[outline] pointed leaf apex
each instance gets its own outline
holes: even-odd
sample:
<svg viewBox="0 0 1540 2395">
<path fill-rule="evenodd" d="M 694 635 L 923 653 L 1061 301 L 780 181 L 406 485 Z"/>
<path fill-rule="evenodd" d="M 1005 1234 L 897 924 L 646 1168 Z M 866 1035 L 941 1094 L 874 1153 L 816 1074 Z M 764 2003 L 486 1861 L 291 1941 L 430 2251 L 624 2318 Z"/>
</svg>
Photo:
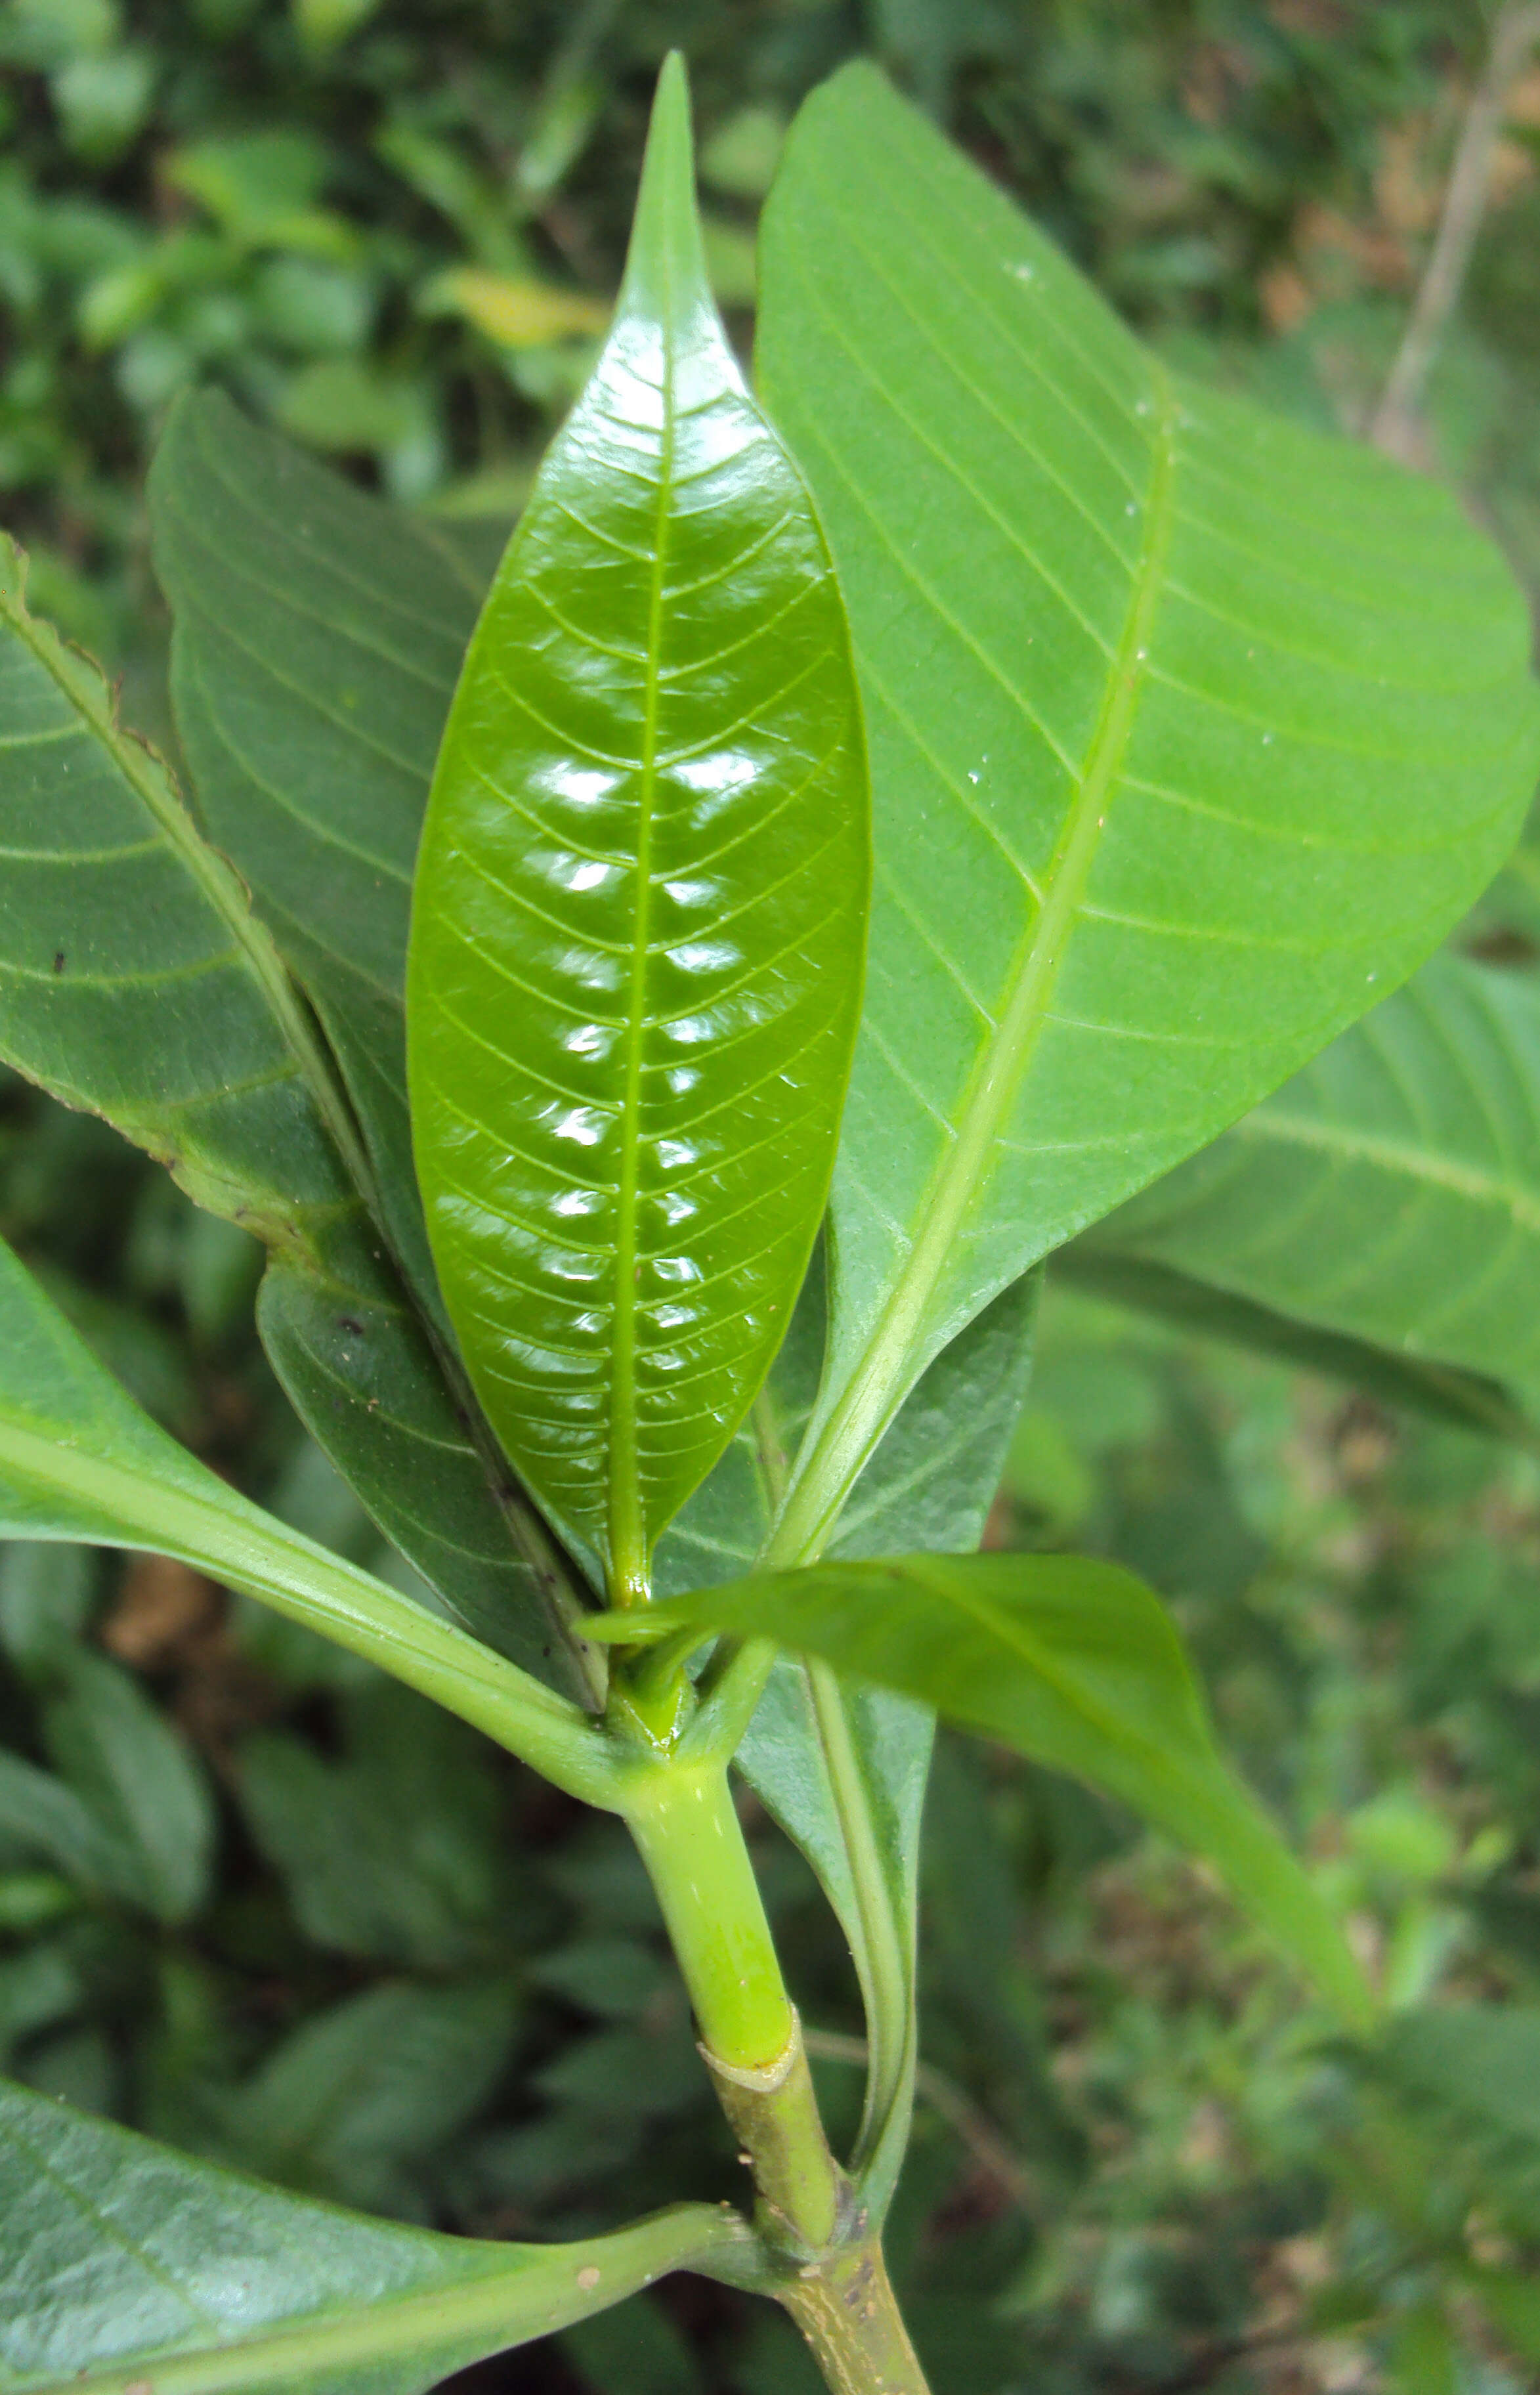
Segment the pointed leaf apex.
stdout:
<svg viewBox="0 0 1540 2395">
<path fill-rule="evenodd" d="M 696 203 L 688 72 L 682 54 L 675 49 L 666 57 L 656 89 L 620 302 L 620 314 L 652 318 L 673 337 L 685 332 L 703 311 L 715 318 Z"/>
</svg>

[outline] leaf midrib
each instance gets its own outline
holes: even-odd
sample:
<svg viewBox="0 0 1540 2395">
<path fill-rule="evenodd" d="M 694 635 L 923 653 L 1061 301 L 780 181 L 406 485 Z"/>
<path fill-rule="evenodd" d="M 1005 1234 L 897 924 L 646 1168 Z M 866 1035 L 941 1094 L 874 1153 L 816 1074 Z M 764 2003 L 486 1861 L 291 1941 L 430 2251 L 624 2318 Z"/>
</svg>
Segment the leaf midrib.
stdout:
<svg viewBox="0 0 1540 2395">
<path fill-rule="evenodd" d="M 1144 675 L 1174 515 L 1176 404 L 1169 379 L 1157 361 L 1151 362 L 1155 389 L 1144 540 L 1121 634 L 1079 782 L 1045 881 L 1043 897 L 1009 980 L 1012 994 L 994 1035 L 981 1051 L 962 1104 L 954 1142 L 942 1157 L 919 1210 L 915 1241 L 871 1337 L 797 1475 L 795 1486 L 765 1551 L 765 1563 L 783 1566 L 814 1561 L 834 1528 L 841 1502 L 926 1359 L 932 1304 L 1039 1040 L 1070 934 L 1079 913 L 1103 828 L 1111 789 L 1125 749 Z"/>
<path fill-rule="evenodd" d="M 647 1601 L 651 1559 L 639 1485 L 637 1370 L 637 1225 L 643 1035 L 650 951 L 652 849 L 655 804 L 666 545 L 676 437 L 673 343 L 671 334 L 663 344 L 661 388 L 663 417 L 649 599 L 636 864 L 636 887 L 616 1214 L 616 1271 L 610 1467 L 610 1563 L 617 1605 Z M 660 261 L 665 288 L 665 322 L 671 325 L 673 313 L 673 258 L 665 240 Z"/>
</svg>

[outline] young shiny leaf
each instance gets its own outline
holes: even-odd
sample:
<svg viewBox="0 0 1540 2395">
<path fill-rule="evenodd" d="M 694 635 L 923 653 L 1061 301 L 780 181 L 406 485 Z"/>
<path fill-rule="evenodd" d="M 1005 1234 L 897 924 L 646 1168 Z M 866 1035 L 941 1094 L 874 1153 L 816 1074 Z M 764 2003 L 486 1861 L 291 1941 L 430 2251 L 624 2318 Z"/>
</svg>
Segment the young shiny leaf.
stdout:
<svg viewBox="0 0 1540 2395">
<path fill-rule="evenodd" d="M 1329 1909 L 1215 1746 L 1200 1693 L 1169 1616 L 1147 1586 L 1116 1565 L 1077 1556 L 987 1555 L 823 1564 L 750 1579 L 668 1601 L 647 1618 L 646 1634 L 665 1635 L 684 1622 L 741 1637 L 767 1637 L 849 1674 L 919 1699 L 959 1725 L 1106 1791 L 1218 1866 L 1237 1897 L 1348 2020 L 1362 2029 L 1373 2014 L 1368 1991 Z M 607 1616 L 602 1634 L 635 1637 L 638 1626 L 623 1615 Z"/>
<path fill-rule="evenodd" d="M 1447 1366 L 1518 1390 L 1540 1388 L 1540 1326 L 1533 1298 L 1540 1280 L 1540 986 L 1528 977 L 1443 954 L 1212 1145 L 1114 1213 L 1081 1242 L 1093 1271 L 1099 1256 L 1166 1268 L 1291 1320 L 1376 1346 L 1415 1371 Z"/>
<path fill-rule="evenodd" d="M 619 1593 L 640 1593 L 656 1537 L 728 1445 L 783 1335 L 823 1210 L 859 1006 L 868 867 L 865 784 L 857 700 L 838 590 L 801 481 L 749 397 L 708 295 L 693 205 L 684 72 L 674 60 L 662 78 L 618 319 L 594 376 L 544 467 L 475 634 L 439 761 L 417 872 L 409 969 L 409 1077 L 418 1170 L 441 1288 L 482 1403 L 521 1475 L 555 1518 L 605 1555 Z"/>
<path fill-rule="evenodd" d="M 106 1373 L 7 1248 L 0 1244 L 0 1536 L 81 1541 L 173 1555 L 370 1660 L 459 1714 L 593 1803 L 609 1802 L 611 1775 L 600 1745 L 579 1710 L 463 1632 L 269 1515 L 227 1486 L 154 1424 Z"/>
<path fill-rule="evenodd" d="M 151 2383 L 158 2395 L 420 2395 L 450 2373 L 607 2308 L 678 2268 L 742 2280 L 754 2273 L 754 2239 L 735 2214 L 704 2205 L 678 2206 L 607 2236 L 559 2246 L 503 2244 L 407 2229 L 269 2189 L 9 2083 L 0 2083 L 0 2386 L 10 2395 L 124 2395 Z"/>
<path fill-rule="evenodd" d="M 878 866 L 867 1004 L 836 1176 L 830 1377 L 778 1552 L 785 1563 L 809 1554 L 891 1408 L 938 1347 L 1003 1284 L 1223 1129 L 1420 963 L 1503 860 L 1532 791 L 1540 735 L 1527 613 L 1501 561 L 1448 493 L 1363 449 L 1323 439 L 1169 375 L 1040 233 L 865 66 L 850 66 L 815 95 L 798 117 L 766 218 L 757 363 L 768 403 L 810 479 L 842 579 L 867 709 Z"/>
</svg>

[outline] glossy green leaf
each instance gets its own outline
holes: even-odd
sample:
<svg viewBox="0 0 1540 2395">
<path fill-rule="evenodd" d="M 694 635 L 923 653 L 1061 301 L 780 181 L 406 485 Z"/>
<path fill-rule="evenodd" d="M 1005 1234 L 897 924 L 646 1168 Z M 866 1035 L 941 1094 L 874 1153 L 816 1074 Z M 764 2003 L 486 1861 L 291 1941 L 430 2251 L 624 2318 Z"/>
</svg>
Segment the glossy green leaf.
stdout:
<svg viewBox="0 0 1540 2395">
<path fill-rule="evenodd" d="M 70 1105 L 97 1112 L 163 1160 L 199 1203 L 248 1225 L 271 1244 L 309 1246 L 353 1200 L 340 1162 L 352 1139 L 344 1106 L 281 961 L 230 868 L 204 843 L 160 760 L 118 726 L 102 676 L 26 610 L 21 557 L 6 542 L 0 563 L 0 1055 Z"/>
<path fill-rule="evenodd" d="M 646 1634 L 665 1635 L 686 1621 L 729 1635 L 767 1637 L 855 1676 L 919 1699 L 959 1725 L 1106 1791 L 1218 1866 L 1244 1904 L 1348 2020 L 1362 2028 L 1370 2017 L 1370 1996 L 1328 1908 L 1216 1748 L 1197 1687 L 1168 1614 L 1147 1587 L 1115 1564 L 1066 1555 L 911 1556 L 891 1561 L 828 1564 L 762 1576 L 671 1600 L 648 1620 Z M 612 1614 L 612 1634 L 636 1636 L 638 1625 Z"/>
<path fill-rule="evenodd" d="M 201 815 L 214 841 L 236 866 L 284 959 L 319 1010 L 368 1142 L 386 1219 L 421 1291 L 432 1290 L 412 1165 L 406 1106 L 403 992 L 412 877 L 433 764 L 482 587 L 419 521 L 365 494 L 239 410 L 218 390 L 186 394 L 171 412 L 150 473 L 154 566 L 173 608 L 172 701 Z"/>
<path fill-rule="evenodd" d="M 782 1341 L 823 1211 L 858 1010 L 867 882 L 866 801 L 858 708 L 838 591 L 802 483 L 746 392 L 705 285 L 693 204 L 684 72 L 676 60 L 664 73 L 618 318 L 593 378 L 545 464 L 476 632 L 440 758 L 418 868 L 409 974 L 409 1064 L 416 1156 L 439 1277 L 480 1398 L 519 1472 L 553 1516 L 603 1553 L 619 1589 L 642 1587 L 656 1536 L 725 1449 Z"/>
<path fill-rule="evenodd" d="M 1447 955 L 1436 959 L 1215 1144 L 1124 1207 L 1080 1242 L 1093 1268 L 1099 1255 L 1167 1270 L 1294 1321 L 1378 1348 L 1423 1374 L 1436 1397 L 1441 1367 L 1540 1394 L 1540 1326 L 1533 1298 L 1540 1280 L 1540 984 Z M 1493 1393 L 1492 1427 L 1503 1427 L 1500 1391 Z M 1467 1389 L 1473 1418 L 1481 1418 L 1477 1393 Z"/>
<path fill-rule="evenodd" d="M 798 117 L 765 223 L 758 363 L 767 401 L 809 479 L 841 576 L 866 705 L 877 862 L 867 1005 L 836 1175 L 832 1358 L 818 1426 L 778 1546 L 787 1563 L 815 1547 L 849 1478 L 928 1357 L 1002 1285 L 1231 1122 L 1418 964 L 1503 860 L 1533 787 L 1539 728 L 1526 612 L 1500 561 L 1447 493 L 1362 449 L 1327 441 L 1171 377 L 1033 227 L 865 66 L 849 67 Z"/>
<path fill-rule="evenodd" d="M 8 2395 L 122 2395 L 148 2382 L 158 2395 L 237 2395 L 279 2388 L 312 2395 L 418 2395 L 455 2369 L 551 2332 L 622 2299 L 672 2269 L 691 2268 L 731 2278 L 753 2275 L 753 2239 L 733 2214 L 706 2206 L 681 2206 L 584 2243 L 541 2247 L 464 2240 L 388 2224 L 282 2192 L 186 2157 L 33 2092 L 0 2082 L 0 2387 Z"/>
<path fill-rule="evenodd" d="M 580 1711 L 466 1634 L 279 1522 L 237 1494 L 160 1430 L 108 1376 L 8 1250 L 0 1245 L 0 1535 L 75 1540 L 164 1553 L 188 1562 L 377 1663 L 529 1759 L 550 1777 L 600 1804 L 607 1801 L 610 1780 L 599 1743 Z"/>
</svg>

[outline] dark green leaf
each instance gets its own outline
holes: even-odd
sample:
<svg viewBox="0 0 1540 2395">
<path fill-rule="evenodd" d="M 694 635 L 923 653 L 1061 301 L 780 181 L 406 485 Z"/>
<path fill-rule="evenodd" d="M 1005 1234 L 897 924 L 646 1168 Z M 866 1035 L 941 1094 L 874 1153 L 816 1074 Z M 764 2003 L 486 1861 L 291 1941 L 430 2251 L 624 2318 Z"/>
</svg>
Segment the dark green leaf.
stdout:
<svg viewBox="0 0 1540 2395">
<path fill-rule="evenodd" d="M 0 1054 L 70 1105 L 98 1112 L 162 1159 L 200 1204 L 245 1224 L 270 1243 L 304 1246 L 352 1202 L 336 1142 L 348 1140 L 345 1113 L 280 960 L 229 867 L 202 841 L 160 760 L 118 727 L 102 677 L 26 611 L 21 558 L 7 543 L 0 558 Z"/>
<path fill-rule="evenodd" d="M 261 1286 L 257 1317 L 264 1346 L 295 1408 L 379 1526 L 439 1595 L 449 1614 L 496 1650 L 569 1692 L 588 1697 L 602 1690 L 568 1626 L 575 1621 L 574 1604 L 543 1532 L 505 1472 L 498 1488 L 448 1389 L 426 1333 L 406 1302 L 399 1280 L 361 1233 L 330 1240 L 324 1275 L 273 1259 Z"/>
<path fill-rule="evenodd" d="M 648 1634 L 665 1635 L 686 1621 L 735 1636 L 764 1636 L 855 1676 L 918 1699 L 964 1727 L 1109 1792 L 1220 1868 L 1235 1894 L 1349 2021 L 1362 2028 L 1373 2013 L 1368 1992 L 1328 1908 L 1215 1747 L 1200 1695 L 1169 1618 L 1152 1592 L 1117 1565 L 1064 1555 L 913 1556 L 892 1561 L 814 1565 L 671 1600 L 648 1619 Z M 611 1614 L 612 1635 L 636 1636 L 636 1622 Z"/>
<path fill-rule="evenodd" d="M 206 1780 L 184 1740 L 132 1678 L 106 1657 L 77 1647 L 61 1660 L 64 1685 L 45 1703 L 43 1719 L 46 1740 L 54 1764 L 102 1826 L 121 1859 L 112 1878 L 115 1890 L 167 1923 L 183 1920 L 202 1904 L 207 1890 L 215 1833 L 213 1804 Z"/>
<path fill-rule="evenodd" d="M 1443 489 L 1168 376 L 1046 240 L 863 65 L 816 93 L 796 122 L 766 223 L 758 360 L 768 401 L 809 474 L 841 575 L 867 709 L 878 861 L 866 1012 L 837 1172 L 830 1377 L 777 1550 L 786 1563 L 815 1550 L 840 1495 L 903 1392 L 943 1342 L 1022 1269 L 1220 1131 L 1414 968 L 1499 865 L 1533 788 L 1538 725 L 1526 613 L 1499 560 Z"/>
<path fill-rule="evenodd" d="M 521 1753 L 562 1784 L 577 1785 L 601 1804 L 610 1780 L 600 1747 L 578 1710 L 456 1628 L 298 1534 L 239 1496 L 159 1430 L 107 1376 L 9 1250 L 0 1245 L 0 1533 L 141 1548 L 178 1556 L 371 1660 Z"/>
<path fill-rule="evenodd" d="M 1532 1295 L 1540 1278 L 1540 986 L 1528 978 L 1442 955 L 1211 1146 L 1116 1212 L 1082 1242 L 1093 1269 L 1101 1253 L 1168 1269 L 1288 1319 L 1380 1348 L 1437 1385 L 1441 1366 L 1519 1389 L 1540 1385 L 1540 1327 Z"/>
<path fill-rule="evenodd" d="M 174 609 L 173 699 L 200 811 L 214 841 L 236 864 L 281 951 L 320 1011 L 369 1145 L 387 1222 L 422 1294 L 433 1295 L 409 1149 L 402 1005 L 411 881 L 433 763 L 481 589 L 422 524 L 341 480 L 211 390 L 186 395 L 170 414 L 149 483 L 156 569 Z"/>
<path fill-rule="evenodd" d="M 74 1886 L 94 1894 L 116 1888 L 122 1859 L 104 1825 L 79 1793 L 59 1779 L 19 1756 L 0 1749 L 0 1846 L 8 1853 L 52 1863 Z"/>
<path fill-rule="evenodd" d="M 461 1969 L 484 1958 L 497 1926 L 499 1823 L 498 1789 L 484 1768 L 484 1753 L 453 1718 L 388 1681 L 368 1680 L 342 1700 L 348 1751 L 346 1761 L 331 1762 L 302 1739 L 276 1732 L 251 1738 L 238 1750 L 234 1776 L 245 1819 L 258 1847 L 283 1879 L 296 1917 L 311 1940 L 355 1955 L 429 1971 Z"/>
<path fill-rule="evenodd" d="M 0 2384 L 9 2395 L 118 2395 L 149 2378 L 159 2395 L 238 2395 L 238 2390 L 305 2389 L 308 2395 L 418 2395 L 454 2369 L 548 2333 L 619 2300 L 672 2269 L 695 2267 L 731 2277 L 752 2269 L 753 2243 L 734 2215 L 703 2206 L 679 2207 L 606 2237 L 566 2246 L 496 2245 L 391 2226 L 282 2193 L 185 2157 L 16 2086 L 0 2087 Z"/>
<path fill-rule="evenodd" d="M 665 69 L 617 323 L 589 386 L 545 465 L 477 629 L 441 755 L 418 869 L 409 980 L 409 1055 L 417 1162 L 441 1281 L 483 1404 L 520 1474 L 554 1517 L 603 1553 L 619 1589 L 641 1589 L 658 1533 L 719 1456 L 781 1343 L 823 1211 L 858 1007 L 867 878 L 866 803 L 858 709 L 838 591 L 801 482 L 749 398 L 706 290 L 693 205 L 684 73 Z"/>
<path fill-rule="evenodd" d="M 507 2064 L 516 2020 L 515 1992 L 505 1981 L 467 1982 L 442 1988 L 383 1982 L 310 2018 L 283 2042 L 224 2110 L 234 2159 L 293 2189 L 418 2220 L 429 2212 L 423 2166 L 480 2109 Z"/>
</svg>

